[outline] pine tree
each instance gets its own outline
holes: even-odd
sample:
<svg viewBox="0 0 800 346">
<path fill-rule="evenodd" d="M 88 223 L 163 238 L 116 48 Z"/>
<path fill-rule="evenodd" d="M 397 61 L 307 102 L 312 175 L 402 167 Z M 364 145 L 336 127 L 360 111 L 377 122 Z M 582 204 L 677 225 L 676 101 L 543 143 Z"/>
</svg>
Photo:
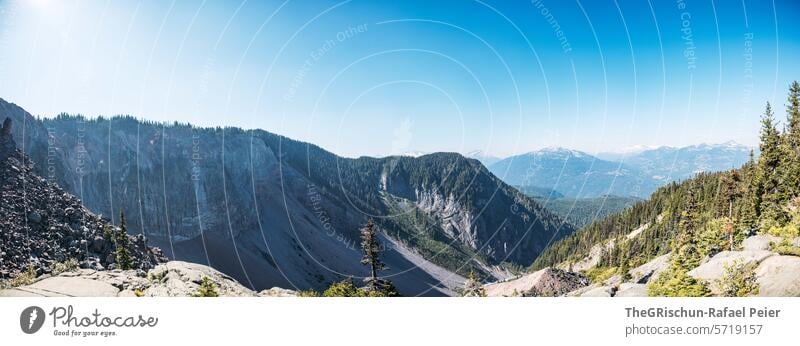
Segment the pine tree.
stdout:
<svg viewBox="0 0 800 346">
<path fill-rule="evenodd" d="M 783 159 L 782 163 L 784 167 L 782 177 L 782 185 L 787 198 L 791 199 L 800 195 L 800 84 L 796 81 L 791 84 L 788 97 L 786 110 L 788 127 L 784 136 L 785 140 L 783 141 L 785 145 Z"/>
<path fill-rule="evenodd" d="M 781 180 L 782 176 L 781 167 L 783 150 L 782 149 L 780 132 L 777 130 L 771 105 L 767 102 L 765 112 L 762 118 L 761 139 L 760 147 L 761 153 L 759 161 L 759 171 L 757 183 L 761 194 L 759 209 L 759 213 L 761 217 L 762 223 L 768 226 L 785 222 L 786 216 L 782 208 L 783 202 L 788 199 L 784 194 L 781 187 Z"/>
<path fill-rule="evenodd" d="M 120 224 L 118 229 L 114 238 L 116 249 L 116 260 L 117 268 L 123 270 L 129 270 L 133 268 L 133 262 L 128 249 L 130 244 L 126 228 L 124 210 L 120 214 Z"/>
<path fill-rule="evenodd" d="M 209 278 L 204 276 L 201 281 L 201 283 L 197 291 L 194 295 L 196 297 L 218 297 L 216 286 L 213 282 L 211 282 Z"/>
<path fill-rule="evenodd" d="M 725 217 L 727 219 L 725 229 L 728 239 L 728 249 L 733 250 L 735 243 L 734 235 L 735 231 L 735 224 L 733 210 L 734 202 L 738 200 L 741 196 L 741 191 L 739 187 L 740 183 L 740 176 L 737 170 L 731 170 L 729 173 L 722 175 L 720 182 L 719 202 L 717 203 L 718 215 Z"/>
<path fill-rule="evenodd" d="M 486 297 L 486 292 L 482 284 L 478 278 L 474 271 L 470 271 L 467 278 L 465 282 L 463 294 L 464 297 Z"/>
<path fill-rule="evenodd" d="M 795 81 L 790 85 L 789 94 L 787 102 L 787 121 L 788 125 L 787 132 L 788 141 L 792 149 L 796 155 L 800 155 L 800 83 Z"/>
<path fill-rule="evenodd" d="M 757 185 L 757 165 L 756 165 L 753 151 L 751 149 L 750 154 L 750 158 L 747 164 L 742 169 L 742 184 L 740 184 L 740 193 L 743 199 L 737 206 L 736 214 L 737 228 L 743 230 L 747 233 L 756 227 L 758 218 L 758 207 L 760 203 L 760 197 Z"/>
<path fill-rule="evenodd" d="M 370 295 L 381 296 L 394 296 L 398 295 L 392 283 L 389 281 L 378 277 L 378 272 L 387 269 L 385 265 L 380 259 L 380 255 L 383 250 L 377 236 L 377 232 L 376 227 L 372 219 L 369 219 L 367 223 L 361 230 L 361 246 L 364 254 L 362 258 L 361 263 L 370 267 L 370 276 L 365 279 L 367 285 L 367 289 Z"/>
</svg>

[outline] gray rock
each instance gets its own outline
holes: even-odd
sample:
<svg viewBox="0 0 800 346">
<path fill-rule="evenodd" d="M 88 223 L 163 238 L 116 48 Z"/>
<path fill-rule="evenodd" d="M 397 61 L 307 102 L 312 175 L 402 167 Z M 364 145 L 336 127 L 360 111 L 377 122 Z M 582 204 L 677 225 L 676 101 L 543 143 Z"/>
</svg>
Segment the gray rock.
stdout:
<svg viewBox="0 0 800 346">
<path fill-rule="evenodd" d="M 91 246 L 90 247 L 90 251 L 97 253 L 101 253 L 103 251 L 105 244 L 105 239 L 101 236 L 95 236 L 92 240 Z"/>
<path fill-rule="evenodd" d="M 756 270 L 757 281 L 759 285 L 759 296 L 780 297 L 800 297 L 800 257 L 790 256 L 771 256 L 763 261 Z"/>
<path fill-rule="evenodd" d="M 602 286 L 590 290 L 580 295 L 580 297 L 612 297 L 614 294 L 614 288 L 611 286 Z"/>
<path fill-rule="evenodd" d="M 638 283 L 645 284 L 657 278 L 662 272 L 668 268 L 671 254 L 665 254 L 654 259 L 629 271 L 632 277 L 632 281 Z"/>
<path fill-rule="evenodd" d="M 297 292 L 292 290 L 285 289 L 276 287 L 269 289 L 260 291 L 257 296 L 264 297 L 297 297 Z"/>
<path fill-rule="evenodd" d="M 770 250 L 770 243 L 777 243 L 781 241 L 781 238 L 766 234 L 762 234 L 747 238 L 743 241 L 742 246 L 743 250 L 757 251 L 762 250 Z"/>
<path fill-rule="evenodd" d="M 41 215 L 37 212 L 33 212 L 29 214 L 28 215 L 28 221 L 33 224 L 37 224 L 41 223 L 42 219 Z"/>
<path fill-rule="evenodd" d="M 619 286 L 619 288 L 614 296 L 617 297 L 644 297 L 648 296 L 647 292 L 647 288 L 645 284 L 624 283 Z"/>
<path fill-rule="evenodd" d="M 738 261 L 744 264 L 758 263 L 775 254 L 773 252 L 760 250 L 748 250 L 744 251 L 724 251 L 716 255 L 705 263 L 687 273 L 694 278 L 704 280 L 708 282 L 712 282 L 723 276 L 726 266 L 730 266 Z"/>
</svg>

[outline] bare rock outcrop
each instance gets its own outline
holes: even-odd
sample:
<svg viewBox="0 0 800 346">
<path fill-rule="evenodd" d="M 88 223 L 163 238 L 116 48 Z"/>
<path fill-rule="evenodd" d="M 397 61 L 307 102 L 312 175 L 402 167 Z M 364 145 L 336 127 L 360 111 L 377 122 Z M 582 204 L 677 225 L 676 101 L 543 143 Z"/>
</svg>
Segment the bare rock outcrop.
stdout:
<svg viewBox="0 0 800 346">
<path fill-rule="evenodd" d="M 508 281 L 489 284 L 485 286 L 487 296 L 494 296 L 498 297 L 503 296 L 561 296 L 571 291 L 587 286 L 589 282 L 588 278 L 580 274 L 553 268 L 546 268 Z"/>
<path fill-rule="evenodd" d="M 187 262 L 171 261 L 157 266 L 145 274 L 143 270 L 126 270 L 99 271 L 88 269 L 79 269 L 62 273 L 55 276 L 46 275 L 31 284 L 0 291 L 0 297 L 34 297 L 38 296 L 53 297 L 190 297 L 197 294 L 203 280 L 207 280 L 219 296 L 228 297 L 288 297 L 297 296 L 295 291 L 278 288 L 256 292 L 245 287 L 227 275 L 207 266 Z"/>
</svg>

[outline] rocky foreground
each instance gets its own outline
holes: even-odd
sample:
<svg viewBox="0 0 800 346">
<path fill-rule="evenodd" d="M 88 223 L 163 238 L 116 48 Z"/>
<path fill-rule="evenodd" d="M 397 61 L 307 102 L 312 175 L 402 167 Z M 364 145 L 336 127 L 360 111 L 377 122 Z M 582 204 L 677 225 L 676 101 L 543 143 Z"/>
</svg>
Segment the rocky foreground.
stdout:
<svg viewBox="0 0 800 346">
<path fill-rule="evenodd" d="M 78 269 L 53 276 L 46 274 L 30 284 L 8 289 L 0 290 L 0 297 L 187 297 L 198 296 L 205 279 L 219 297 L 293 297 L 297 295 L 295 291 L 277 288 L 255 292 L 243 286 L 232 278 L 207 266 L 185 262 L 171 261 L 157 266 L 148 272 L 140 270 L 118 270 L 100 271 L 89 269 Z"/>
<path fill-rule="evenodd" d="M 157 248 L 148 247 L 143 236 L 128 236 L 123 245 L 113 240 L 118 228 L 87 210 L 77 198 L 37 174 L 30 159 L 18 149 L 12 135 L 12 122 L 7 118 L 0 129 L 0 280 L 11 279 L 23 272 L 32 271 L 37 275 L 48 274 L 58 265 L 67 262 L 74 262 L 81 267 L 95 270 L 112 269 L 116 266 L 115 251 L 122 245 L 130 258 L 132 268 L 147 270 L 166 260 Z"/>
<path fill-rule="evenodd" d="M 591 283 L 579 274 L 568 272 L 562 269 L 547 268 L 504 282 L 489 284 L 485 287 L 488 296 L 559 296 L 582 297 L 647 297 L 647 285 L 654 280 L 670 265 L 670 253 L 656 258 L 645 264 L 630 270 L 630 279 L 624 280 L 618 274 L 600 282 Z M 700 265 L 689 272 L 692 277 L 707 283 L 713 295 L 721 295 L 720 289 L 715 283 L 725 275 L 726 268 L 738 263 L 753 266 L 758 290 L 758 296 L 771 297 L 800 297 L 800 257 L 780 254 L 771 250 L 773 244 L 780 244 L 784 239 L 768 235 L 757 235 L 744 240 L 741 251 L 723 251 L 703 261 Z M 800 247 L 800 237 L 786 241 L 793 246 Z M 583 262 L 589 263 L 593 261 L 591 253 Z"/>
</svg>

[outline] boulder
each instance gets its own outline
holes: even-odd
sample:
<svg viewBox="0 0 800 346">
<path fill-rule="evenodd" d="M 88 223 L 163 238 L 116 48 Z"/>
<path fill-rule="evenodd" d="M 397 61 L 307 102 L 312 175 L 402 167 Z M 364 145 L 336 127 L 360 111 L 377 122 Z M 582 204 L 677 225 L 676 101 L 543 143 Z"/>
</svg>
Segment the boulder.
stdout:
<svg viewBox="0 0 800 346">
<path fill-rule="evenodd" d="M 759 286 L 759 296 L 776 297 L 800 297 L 800 257 L 790 256 L 772 256 L 762 261 L 756 270 L 756 275 Z"/>
<path fill-rule="evenodd" d="M 275 287 L 270 289 L 260 291 L 258 294 L 259 297 L 297 297 L 297 292 L 292 290 Z"/>
<path fill-rule="evenodd" d="M 95 236 L 92 240 L 90 248 L 91 251 L 97 253 L 102 253 L 104 249 L 105 245 L 105 239 L 101 236 Z"/>
<path fill-rule="evenodd" d="M 723 276 L 726 266 L 730 266 L 738 261 L 744 264 L 756 263 L 757 264 L 775 254 L 771 252 L 762 250 L 746 250 L 744 251 L 723 251 L 713 257 L 703 264 L 692 270 L 688 274 L 697 279 L 704 280 L 708 282 L 712 282 Z"/>
<path fill-rule="evenodd" d="M 485 286 L 487 296 L 493 296 L 497 297 L 504 296 L 560 296 L 585 286 L 589 285 L 589 280 L 583 275 L 553 268 L 547 268 L 507 281 L 489 284 Z"/>
<path fill-rule="evenodd" d="M 630 273 L 632 277 L 632 281 L 641 284 L 646 284 L 657 277 L 665 270 L 669 267 L 670 253 L 654 258 L 654 259 L 640 266 L 630 270 Z"/>
<path fill-rule="evenodd" d="M 610 286 L 601 286 L 590 290 L 580 295 L 580 297 L 610 297 L 614 296 L 615 291 L 614 287 Z"/>
<path fill-rule="evenodd" d="M 646 297 L 648 296 L 647 292 L 647 288 L 645 284 L 629 283 L 624 283 L 619 286 L 619 288 L 614 296 L 617 297 Z"/>
<path fill-rule="evenodd" d="M 766 234 L 762 234 L 747 238 L 743 241 L 742 246 L 743 250 L 757 251 L 762 250 L 770 250 L 770 243 L 777 243 L 781 241 L 781 238 Z"/>
</svg>

